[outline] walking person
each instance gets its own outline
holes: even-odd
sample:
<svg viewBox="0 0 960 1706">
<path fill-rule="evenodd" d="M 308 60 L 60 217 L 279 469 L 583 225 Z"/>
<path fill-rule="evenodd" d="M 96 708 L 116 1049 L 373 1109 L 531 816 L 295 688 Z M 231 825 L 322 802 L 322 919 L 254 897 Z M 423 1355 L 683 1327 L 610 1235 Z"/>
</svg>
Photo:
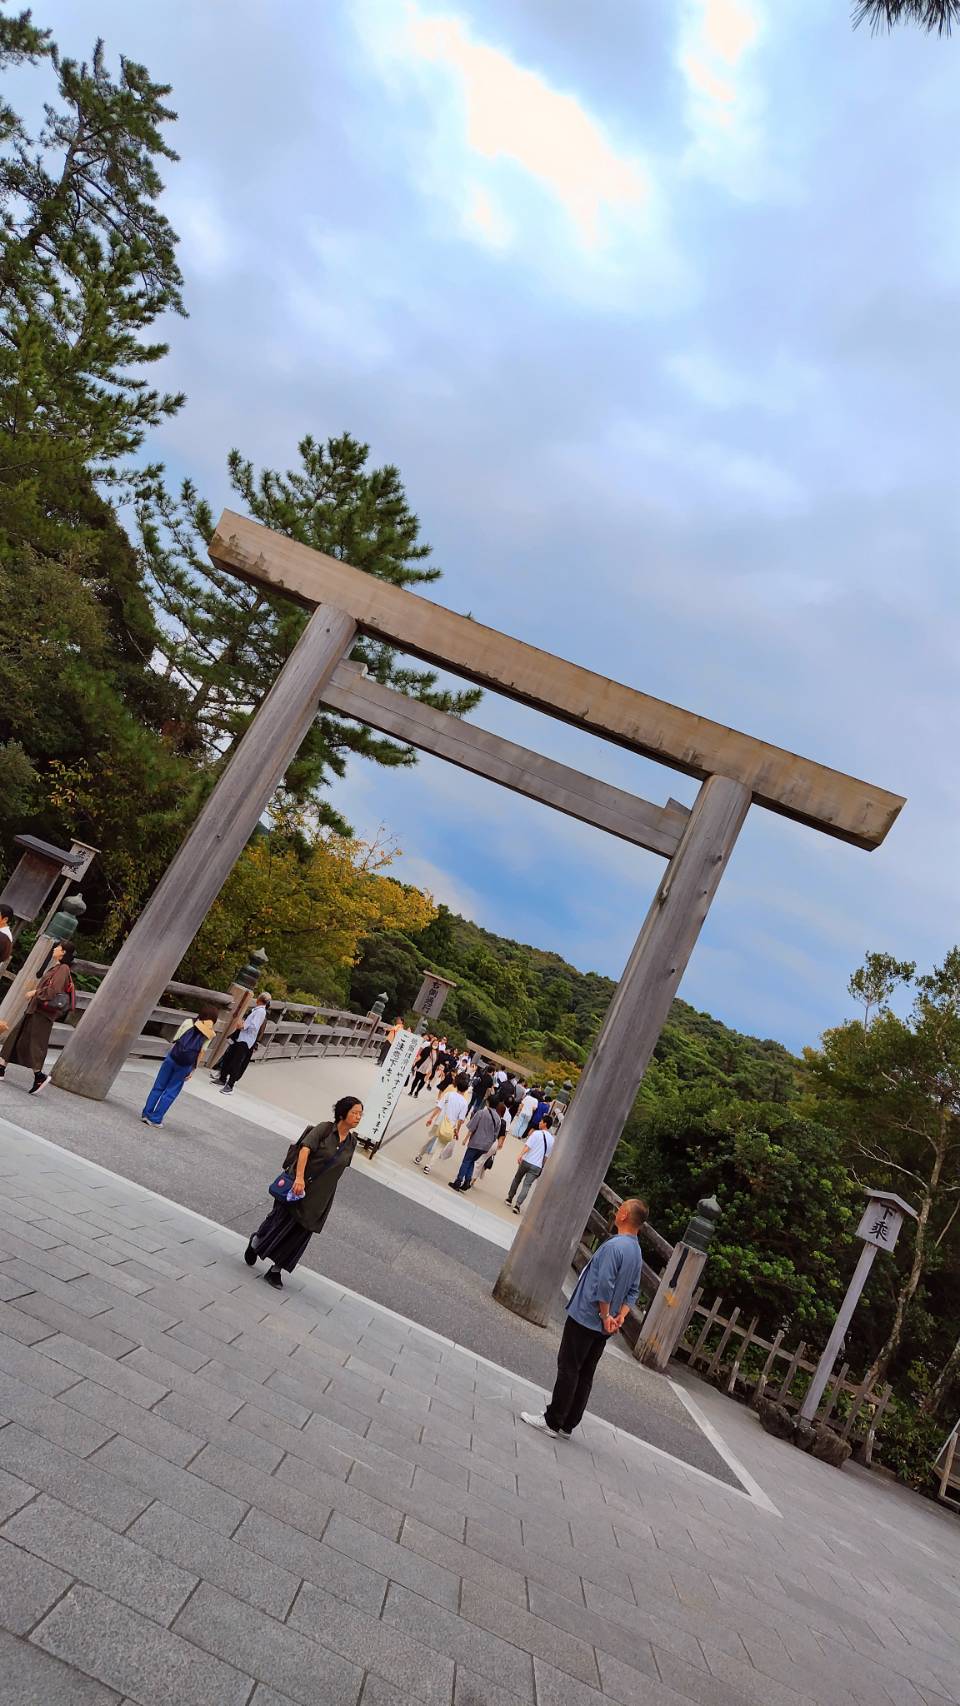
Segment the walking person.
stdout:
<svg viewBox="0 0 960 1706">
<path fill-rule="evenodd" d="M 471 1114 L 483 1106 L 493 1085 L 493 1073 L 490 1068 L 481 1064 L 474 1079 L 470 1110 Z"/>
<path fill-rule="evenodd" d="M 356 1128 L 363 1114 L 363 1103 L 354 1096 L 344 1096 L 334 1104 L 332 1119 L 307 1128 L 289 1149 L 284 1164 L 284 1172 L 293 1171 L 293 1201 L 278 1200 L 250 1239 L 243 1256 L 249 1267 L 262 1259 L 272 1263 L 264 1278 L 273 1288 L 282 1289 L 282 1273 L 292 1271 L 301 1259 L 313 1235 L 321 1231 L 330 1212 L 339 1182 L 356 1152 Z"/>
<path fill-rule="evenodd" d="M 428 1130 L 433 1127 L 429 1140 L 425 1140 L 420 1149 L 413 1159 L 414 1165 L 422 1165 L 425 1173 L 430 1173 L 430 1163 L 424 1164 L 424 1156 L 433 1154 L 438 1141 L 442 1149 L 448 1143 L 457 1139 L 468 1110 L 467 1091 L 469 1087 L 469 1080 L 466 1074 L 460 1074 L 454 1084 L 445 1092 L 441 1091 L 435 1108 L 427 1121 Z"/>
<path fill-rule="evenodd" d="M 505 1103 L 501 1100 L 495 1104 L 482 1107 L 468 1121 L 466 1141 L 466 1151 L 456 1178 L 449 1182 L 449 1188 L 462 1192 L 472 1188 L 474 1168 L 478 1160 L 488 1155 L 495 1143 L 501 1148 L 505 1135 Z"/>
<path fill-rule="evenodd" d="M 13 933 L 14 915 L 9 905 L 4 902 L 0 902 L 0 975 L 7 970 L 13 949 Z"/>
<path fill-rule="evenodd" d="M 395 1039 L 404 1028 L 402 1019 L 398 1016 L 388 1029 L 384 1040 L 380 1048 L 377 1061 L 378 1067 L 383 1065 Z"/>
<path fill-rule="evenodd" d="M 410 1091 L 411 1097 L 418 1098 L 428 1077 L 431 1077 L 437 1061 L 437 1044 L 435 1038 L 428 1038 L 424 1047 L 418 1055 L 415 1062 Z"/>
<path fill-rule="evenodd" d="M 514 1137 L 521 1139 L 525 1136 L 538 1100 L 537 1095 L 529 1090 L 525 1090 L 511 1124 L 509 1134 Z"/>
<path fill-rule="evenodd" d="M 554 1135 L 550 1130 L 548 1119 L 545 1115 L 529 1138 L 520 1156 L 517 1168 L 505 1201 L 518 1215 L 535 1181 L 540 1177 L 543 1167 L 553 1148 L 555 1140 Z"/>
<path fill-rule="evenodd" d="M 5 1075 L 7 1064 L 12 1063 L 30 1068 L 33 1072 L 33 1083 L 28 1094 L 38 1094 L 49 1078 L 43 1069 L 54 1023 L 65 1020 L 75 1006 L 75 987 L 70 969 L 76 957 L 76 947 L 71 943 L 56 942 L 52 950 L 51 961 L 33 989 L 27 991 L 27 1007 L 18 1024 L 5 1035 L 0 1051 L 0 1079 Z"/>
<path fill-rule="evenodd" d="M 240 1023 L 231 1034 L 231 1040 L 215 1072 L 221 1086 L 221 1093 L 232 1093 L 237 1082 L 248 1066 L 252 1053 L 259 1043 L 262 1030 L 267 1018 L 272 996 L 268 993 L 261 993 Z"/>
<path fill-rule="evenodd" d="M 647 1205 L 639 1198 L 623 1201 L 615 1216 L 616 1235 L 602 1243 L 581 1272 L 566 1309 L 566 1319 L 559 1349 L 557 1375 L 553 1393 L 544 1414 L 521 1412 L 521 1420 L 530 1427 L 567 1439 L 582 1420 L 589 1399 L 596 1369 L 609 1338 L 619 1332 L 639 1294 L 642 1259 L 637 1233 L 648 1217 Z"/>
<path fill-rule="evenodd" d="M 187 1021 L 180 1027 L 149 1091 L 140 1118 L 142 1123 L 159 1127 L 169 1108 L 179 1095 L 187 1081 L 202 1061 L 208 1042 L 213 1038 L 219 1010 L 213 1003 L 202 1003 L 195 1019 Z"/>
</svg>

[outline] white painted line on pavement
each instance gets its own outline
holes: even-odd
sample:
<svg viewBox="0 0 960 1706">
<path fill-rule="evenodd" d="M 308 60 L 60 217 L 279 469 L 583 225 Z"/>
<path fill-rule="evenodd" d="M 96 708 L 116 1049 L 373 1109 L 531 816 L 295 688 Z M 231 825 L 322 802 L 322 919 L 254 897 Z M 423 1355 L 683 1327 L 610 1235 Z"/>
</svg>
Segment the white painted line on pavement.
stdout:
<svg viewBox="0 0 960 1706">
<path fill-rule="evenodd" d="M 721 1457 L 744 1484 L 753 1501 L 775 1516 L 782 1518 L 782 1513 L 726 1444 L 719 1432 L 708 1419 L 695 1401 L 677 1381 L 670 1379 L 669 1383 L 698 1426 Z"/>
</svg>

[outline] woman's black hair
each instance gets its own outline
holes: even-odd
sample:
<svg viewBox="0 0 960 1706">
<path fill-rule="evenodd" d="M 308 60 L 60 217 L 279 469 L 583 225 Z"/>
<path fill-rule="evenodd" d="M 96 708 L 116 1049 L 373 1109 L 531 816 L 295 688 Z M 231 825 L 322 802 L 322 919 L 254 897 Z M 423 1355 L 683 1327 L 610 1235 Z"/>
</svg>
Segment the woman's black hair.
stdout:
<svg viewBox="0 0 960 1706">
<path fill-rule="evenodd" d="M 76 946 L 72 943 L 60 943 L 63 950 L 60 964 L 66 964 L 69 968 L 74 962 L 77 955 L 77 951 Z"/>
<path fill-rule="evenodd" d="M 469 1074 L 462 1072 L 457 1075 L 455 1082 L 455 1086 L 458 1091 L 462 1093 L 468 1089 L 471 1082 Z"/>
<path fill-rule="evenodd" d="M 339 1123 L 345 1119 L 352 1108 L 356 1105 L 363 1107 L 362 1099 L 355 1096 L 343 1096 L 335 1103 L 333 1111 L 335 1123 Z"/>
</svg>

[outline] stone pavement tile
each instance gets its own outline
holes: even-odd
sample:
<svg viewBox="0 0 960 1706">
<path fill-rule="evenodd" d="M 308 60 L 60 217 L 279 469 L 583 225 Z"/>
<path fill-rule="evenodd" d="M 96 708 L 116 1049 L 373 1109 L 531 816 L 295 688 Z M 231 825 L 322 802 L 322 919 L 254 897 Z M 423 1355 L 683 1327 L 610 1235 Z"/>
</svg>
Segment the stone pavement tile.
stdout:
<svg viewBox="0 0 960 1706">
<path fill-rule="evenodd" d="M 532 1659 L 529 1653 L 443 1609 L 435 1606 L 396 1584 L 391 1584 L 383 1612 L 383 1621 L 397 1629 L 402 1629 L 436 1651 L 528 1701 L 534 1700 Z"/>
<path fill-rule="evenodd" d="M 284 1371 L 270 1374 L 263 1384 L 265 1393 L 281 1396 L 292 1402 L 304 1415 L 317 1414 L 358 1435 L 363 1434 L 371 1419 L 370 1413 L 358 1411 L 355 1407 L 345 1404 L 325 1390 L 321 1390 L 318 1382 L 303 1381 Z"/>
<path fill-rule="evenodd" d="M 824 1663 L 818 1666 L 808 1661 L 798 1665 L 788 1658 L 781 1663 L 771 1647 L 756 1648 L 749 1661 L 731 1656 L 704 1642 L 703 1649 L 709 1666 L 713 1674 L 736 1687 L 758 1706 L 791 1706 L 800 1697 L 818 1702 L 820 1706 L 851 1706 L 852 1697 L 849 1689 Z"/>
<path fill-rule="evenodd" d="M 281 1624 L 206 1583 L 202 1583 L 175 1625 L 176 1630 L 208 1652 L 240 1664 L 260 1681 L 276 1687 L 301 1706 L 352 1706 L 359 1696 L 363 1675 L 363 1664 L 351 1664 L 333 1650 L 319 1647 L 315 1640 L 286 1624 Z M 342 1602 L 335 1602 L 342 1612 Z"/>
<path fill-rule="evenodd" d="M 155 1502 L 127 1531 L 128 1537 L 152 1552 L 278 1619 L 286 1616 L 301 1580 L 299 1569 L 293 1572 L 248 1549 L 242 1523 L 234 1539 L 227 1539 L 161 1502 Z"/>
<path fill-rule="evenodd" d="M 75 1377 L 86 1377 L 147 1409 L 162 1398 L 169 1388 L 163 1382 L 148 1378 L 133 1365 L 130 1359 L 119 1361 L 61 1332 L 44 1342 L 42 1354 L 51 1361 L 72 1372 Z M 140 1356 L 139 1351 L 133 1351 L 132 1357 Z"/>
<path fill-rule="evenodd" d="M 23 1481 L 121 1532 L 145 1509 L 149 1500 L 90 1463 L 32 1434 L 14 1422 L 0 1429 L 0 1466 Z"/>
<path fill-rule="evenodd" d="M 104 1314 L 92 1317 L 82 1315 L 72 1308 L 40 1292 L 35 1292 L 18 1300 L 12 1310 L 24 1322 L 29 1322 L 36 1330 L 36 1336 L 48 1338 L 59 1332 L 67 1334 L 111 1357 L 118 1358 L 135 1348 L 135 1341 L 119 1334 L 104 1324 Z M 14 1333 L 24 1342 L 29 1342 L 19 1333 Z"/>
<path fill-rule="evenodd" d="M 547 1621 L 556 1623 L 600 1650 L 604 1651 L 639 1669 L 645 1669 L 638 1656 L 643 1650 L 643 1643 L 664 1645 L 686 1658 L 690 1664 L 701 1668 L 706 1674 L 706 1663 L 696 1639 L 652 1614 L 608 1597 L 608 1615 L 580 1606 L 531 1581 L 529 1585 L 529 1601 L 531 1612 Z"/>
<path fill-rule="evenodd" d="M 226 1420 L 180 1392 L 170 1393 L 154 1407 L 153 1414 L 194 1435 L 202 1445 L 214 1440 L 240 1458 L 270 1474 L 284 1458 L 284 1450 L 256 1433 L 235 1425 L 234 1419 Z"/>
<path fill-rule="evenodd" d="M 512 1690 L 492 1684 L 488 1678 L 474 1673 L 461 1664 L 457 1664 L 454 1688 L 454 1706 L 523 1706 L 520 1698 Z M 568 1678 L 574 1688 L 585 1687 Z M 601 1706 L 598 1698 L 595 1706 Z"/>
<path fill-rule="evenodd" d="M 241 1405 L 242 1399 L 229 1392 L 215 1376 L 215 1365 L 203 1364 L 203 1378 L 172 1360 L 140 1347 L 123 1360 L 122 1367 L 133 1371 L 147 1380 L 150 1384 L 161 1388 L 151 1402 L 156 1402 L 168 1391 L 179 1391 L 195 1400 L 225 1419 L 229 1419 Z"/>
<path fill-rule="evenodd" d="M 6 1275 L 0 1265 L 0 1300 L 9 1301 L 28 1293 L 33 1289 L 23 1282 L 15 1280 L 12 1275 Z"/>
<path fill-rule="evenodd" d="M 21 1343 L 29 1346 L 51 1335 L 54 1329 L 43 1322 L 36 1319 L 30 1311 L 24 1311 L 20 1308 L 11 1306 L 6 1302 L 0 1300 L 0 1333 Z M 18 1291 L 16 1296 L 22 1301 L 25 1294 L 27 1301 L 36 1297 L 37 1293 L 26 1293 Z"/>
<path fill-rule="evenodd" d="M 0 1523 L 36 1496 L 36 1489 L 0 1468 Z"/>
<path fill-rule="evenodd" d="M 26 1641 L 0 1630 L 0 1706 L 127 1706 L 116 1692 L 55 1659 Z"/>
<path fill-rule="evenodd" d="M 263 1511 L 254 1509 L 249 1512 L 235 1534 L 235 1542 L 252 1550 L 296 1576 L 298 1586 L 303 1579 L 375 1617 L 379 1617 L 387 1587 L 387 1577 L 376 1568 L 371 1568 L 322 1542 L 295 1529 Z M 363 1529 L 373 1544 L 386 1547 L 393 1544 Z"/>
<path fill-rule="evenodd" d="M 471 1582 L 463 1582 L 460 1609 L 461 1617 L 509 1641 L 518 1647 L 591 1685 L 598 1685 L 599 1678 L 592 1644 L 568 1633 L 562 1625 L 541 1618 L 484 1591 Z"/>
<path fill-rule="evenodd" d="M 4 1336 L 0 1332 L 0 1369 L 16 1376 L 39 1390 L 54 1396 L 59 1395 L 76 1382 L 77 1375 L 46 1358 L 41 1351 Z"/>
<path fill-rule="evenodd" d="M 280 1451 L 300 1458 L 305 1464 L 318 1466 L 345 1480 L 355 1456 L 354 1448 L 363 1445 L 361 1440 L 330 1423 L 311 1417 L 304 1426 L 295 1426 L 252 1402 L 244 1404 L 231 1420 L 231 1426 L 236 1429 L 244 1429 L 277 1447 Z"/>
<path fill-rule="evenodd" d="M 466 1518 L 448 1499 L 438 1495 L 435 1491 L 407 1484 L 405 1476 L 372 1469 L 361 1463 L 355 1463 L 348 1479 L 349 1486 L 365 1493 L 396 1512 L 399 1526 L 399 1514 L 416 1515 L 455 1539 L 463 1539 Z M 456 1494 L 457 1489 L 446 1488 L 447 1493 Z"/>
<path fill-rule="evenodd" d="M 130 1694 L 141 1706 L 245 1706 L 252 1688 L 252 1677 L 198 1647 L 90 1588 L 81 1585 L 72 1588 L 30 1637 L 37 1646 L 122 1693 Z"/>
<path fill-rule="evenodd" d="M 5 1538 L 0 1538 L 0 1627 L 21 1635 L 28 1633 L 40 1619 L 71 1585 L 71 1576 L 28 1552 L 21 1550 Z"/>
<path fill-rule="evenodd" d="M 206 1442 L 187 1433 L 94 1382 L 83 1379 L 61 1396 L 60 1402 L 83 1414 L 100 1420 L 111 1429 L 111 1433 L 119 1434 L 183 1468 Z"/>
<path fill-rule="evenodd" d="M 121 1537 L 89 1516 L 85 1516 L 43 1494 L 12 1518 L 3 1529 L 3 1538 L 37 1557 L 68 1571 L 70 1576 L 96 1588 L 162 1624 L 170 1623 L 196 1585 L 197 1576 L 159 1558 L 128 1538 Z"/>
<path fill-rule="evenodd" d="M 203 1382 L 215 1385 L 224 1393 L 234 1394 L 240 1402 L 246 1402 L 299 1428 L 304 1426 L 312 1413 L 309 1407 L 285 1395 L 268 1384 L 258 1382 L 249 1375 L 226 1366 L 218 1358 L 210 1361 L 203 1367 Z"/>
<path fill-rule="evenodd" d="M 527 1602 L 526 1582 L 523 1573 L 510 1565 L 498 1551 L 493 1556 L 465 1544 L 413 1517 L 406 1516 L 401 1533 L 400 1545 L 425 1560 L 431 1561 L 457 1578 L 476 1583 L 500 1594 L 515 1604 L 525 1607 Z M 429 1598 L 435 1597 L 399 1572 L 394 1573 L 391 1566 L 392 1578 Z"/>
<path fill-rule="evenodd" d="M 86 1457 L 107 1441 L 116 1430 L 108 1425 L 83 1416 L 78 1412 L 10 1375 L 0 1373 L 0 1413 L 24 1425 L 36 1434 L 82 1457 Z"/>
<path fill-rule="evenodd" d="M 282 1695 L 270 1687 L 262 1683 L 258 1683 L 251 1698 L 250 1706 L 296 1706 L 289 1695 Z"/>
<path fill-rule="evenodd" d="M 357 1451 L 356 1456 L 370 1466 L 400 1472 L 401 1464 L 409 1466 L 409 1477 L 412 1484 L 414 1469 L 418 1465 L 438 1478 L 466 1490 L 468 1481 L 467 1459 L 458 1462 L 436 1446 L 397 1438 L 390 1421 L 380 1422 L 375 1418 L 370 1424 L 364 1437 L 364 1445 L 369 1449 Z M 378 1444 L 382 1449 L 377 1453 Z"/>
<path fill-rule="evenodd" d="M 213 1486 L 200 1475 L 174 1465 L 128 1439 L 117 1436 L 91 1456 L 90 1462 L 121 1484 L 127 1483 L 224 1535 L 231 1535 L 245 1515 L 249 1501 Z"/>
<path fill-rule="evenodd" d="M 413 1696 L 401 1691 L 369 1670 L 363 1684 L 360 1706 L 417 1706 Z M 253 1706 L 257 1706 L 255 1696 Z M 490 1706 L 496 1705 L 491 1702 Z"/>
<path fill-rule="evenodd" d="M 719 1670 L 703 1671 L 680 1658 L 676 1654 L 655 1646 L 655 1654 L 662 1681 L 698 1706 L 775 1706 L 809 1706 L 810 1697 L 754 1672 L 755 1685 L 751 1683 L 751 1692 L 747 1693 L 743 1686 L 741 1676 L 731 1683 Z M 742 1666 L 743 1675 L 750 1681 L 750 1667 Z M 733 1661 L 722 1658 L 722 1664 L 736 1668 Z"/>
<path fill-rule="evenodd" d="M 434 1706 L 446 1706 L 452 1696 L 454 1673 L 453 1658 L 412 1633 L 348 1607 L 305 1581 L 287 1621 L 309 1637 L 359 1665 L 368 1668 L 386 1682 Z M 436 1610 L 439 1617 L 451 1615 L 420 1600 L 420 1605 Z"/>
<path fill-rule="evenodd" d="M 753 1627 L 747 1618 L 732 1620 L 721 1613 L 713 1614 L 695 1606 L 685 1606 L 675 1597 L 661 1597 L 658 1586 L 652 1586 L 640 1575 L 632 1581 L 638 1605 L 646 1615 L 682 1631 L 701 1642 L 709 1640 L 715 1647 L 731 1656 L 742 1660 L 746 1654 L 738 1631 L 743 1627 Z M 587 1603 L 591 1608 L 601 1610 L 608 1590 L 593 1585 L 584 1566 L 584 1590 Z"/>
<path fill-rule="evenodd" d="M 46 1230 L 40 1225 L 39 1220 L 33 1213 L 25 1216 L 18 1212 L 13 1204 L 4 1199 L 4 1203 L 0 1208 L 0 1235 L 9 1232 L 40 1249 L 49 1250 L 64 1242 L 65 1233 L 61 1236 Z"/>
<path fill-rule="evenodd" d="M 180 1313 L 164 1308 L 155 1307 L 149 1301 L 139 1297 L 124 1297 L 118 1300 L 115 1291 L 111 1298 L 111 1306 L 106 1312 L 106 1323 L 121 1333 L 142 1343 L 150 1334 L 162 1334 L 179 1323 L 186 1311 Z"/>
<path fill-rule="evenodd" d="M 466 1544 L 491 1559 L 505 1564 L 532 1582 L 538 1582 L 582 1606 L 584 1602 L 583 1588 L 577 1561 L 573 1556 L 560 1558 L 523 1544 L 521 1538 L 496 1526 L 490 1526 L 471 1517 L 466 1523 Z"/>
<path fill-rule="evenodd" d="M 412 1549 L 409 1545 L 388 1541 L 339 1512 L 334 1512 L 324 1536 L 324 1543 L 341 1554 L 365 1565 L 439 1605 L 456 1610 L 459 1602 L 460 1577 L 458 1572 Z M 447 1540 L 446 1544 L 454 1549 L 458 1543 Z M 446 1537 L 437 1536 L 442 1543 Z"/>
<path fill-rule="evenodd" d="M 400 1514 L 318 1470 L 312 1474 L 308 1486 L 295 1476 L 286 1477 L 282 1471 L 269 1477 L 211 1444 L 191 1464 L 192 1472 L 302 1531 L 321 1539 L 332 1509 L 337 1507 L 392 1540 L 398 1538 Z"/>
<path fill-rule="evenodd" d="M 638 1654 L 636 1665 L 629 1665 L 612 1655 L 599 1651 L 597 1656 L 604 1695 L 617 1702 L 619 1706 L 686 1706 L 687 1697 L 678 1695 L 669 1687 L 659 1680 L 655 1659 L 651 1664 L 650 1673 L 642 1670 L 641 1661 L 646 1662 L 647 1647 L 644 1643 L 643 1652 Z"/>
<path fill-rule="evenodd" d="M 0 1234 L 0 1261 L 9 1278 L 17 1280 L 22 1279 L 36 1289 L 37 1276 L 44 1275 L 64 1283 L 80 1278 L 84 1271 L 83 1267 L 65 1257 L 61 1257 L 55 1252 L 45 1252 L 22 1237 L 5 1231 Z M 21 1273 L 21 1265 L 30 1271 Z"/>
<path fill-rule="evenodd" d="M 82 1273 L 79 1277 L 64 1281 L 33 1265 L 16 1259 L 4 1264 L 15 1278 L 30 1281 L 33 1290 L 42 1293 L 84 1315 L 90 1317 L 105 1313 L 117 1297 L 116 1291 Z M 36 1252 L 46 1260 L 52 1260 L 55 1253 Z"/>
</svg>

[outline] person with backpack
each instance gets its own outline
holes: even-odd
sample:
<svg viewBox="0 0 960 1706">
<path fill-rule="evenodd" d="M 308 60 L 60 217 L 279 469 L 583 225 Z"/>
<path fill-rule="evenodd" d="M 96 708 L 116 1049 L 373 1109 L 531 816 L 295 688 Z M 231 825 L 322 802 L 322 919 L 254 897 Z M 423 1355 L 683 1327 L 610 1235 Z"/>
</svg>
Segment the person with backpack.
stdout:
<svg viewBox="0 0 960 1706">
<path fill-rule="evenodd" d="M 153 1085 L 147 1096 L 140 1118 L 142 1123 L 160 1127 L 165 1115 L 196 1068 L 201 1064 L 207 1044 L 213 1038 L 219 1010 L 213 1003 L 204 1003 L 200 1007 L 196 1018 L 185 1022 L 177 1032 L 171 1047 L 162 1062 Z"/>
<path fill-rule="evenodd" d="M 466 1151 L 456 1178 L 449 1182 L 449 1187 L 459 1192 L 467 1191 L 472 1187 L 474 1170 L 477 1161 L 491 1154 L 495 1144 L 502 1149 L 506 1129 L 504 1116 L 506 1106 L 502 1099 L 492 1104 L 484 1105 L 469 1119 L 465 1141 Z"/>
<path fill-rule="evenodd" d="M 422 1166 L 425 1173 L 430 1173 L 430 1162 L 424 1163 L 424 1156 L 432 1155 L 439 1140 L 441 1151 L 459 1136 L 462 1123 L 467 1114 L 469 1081 L 467 1074 L 461 1072 L 453 1085 L 441 1090 L 436 1106 L 426 1122 L 427 1130 L 432 1132 L 429 1139 L 425 1139 L 413 1160 L 413 1165 Z"/>
<path fill-rule="evenodd" d="M 247 1068 L 253 1052 L 258 1047 L 262 1031 L 267 1019 L 272 996 L 266 992 L 257 996 L 255 1003 L 232 1031 L 229 1044 L 218 1066 L 214 1070 L 221 1087 L 221 1093 L 233 1093 L 235 1085 Z"/>
<path fill-rule="evenodd" d="M 32 1069 L 34 1078 L 29 1094 L 36 1094 L 44 1088 L 48 1076 L 43 1069 L 54 1023 L 66 1020 L 75 1007 L 75 987 L 70 969 L 76 957 L 76 947 L 71 943 L 56 942 L 52 950 L 51 962 L 33 989 L 27 991 L 27 1007 L 19 1023 L 7 1033 L 0 1048 L 0 1079 L 5 1075 L 7 1063 L 12 1062 Z"/>
<path fill-rule="evenodd" d="M 356 1149 L 356 1128 L 363 1114 L 363 1103 L 354 1096 L 342 1096 L 333 1107 L 333 1119 L 308 1127 L 288 1149 L 280 1176 L 270 1188 L 275 1204 L 251 1238 L 244 1252 L 244 1260 L 251 1268 L 261 1259 L 272 1263 L 264 1278 L 274 1289 L 282 1289 L 282 1273 L 291 1271 L 300 1261 L 312 1236 L 322 1230 L 331 1209 L 339 1181 L 351 1162 Z"/>
</svg>

